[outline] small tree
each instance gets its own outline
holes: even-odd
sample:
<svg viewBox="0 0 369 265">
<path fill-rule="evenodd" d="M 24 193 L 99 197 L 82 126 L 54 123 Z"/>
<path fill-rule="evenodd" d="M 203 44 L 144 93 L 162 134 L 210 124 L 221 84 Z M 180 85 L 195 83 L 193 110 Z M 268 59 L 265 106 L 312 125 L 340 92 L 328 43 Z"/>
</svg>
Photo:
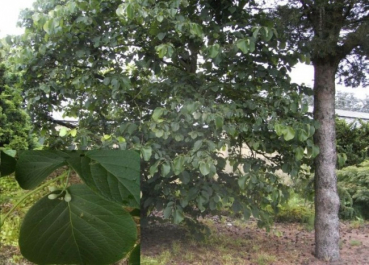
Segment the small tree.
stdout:
<svg viewBox="0 0 369 265">
<path fill-rule="evenodd" d="M 67 115 L 79 117 L 78 131 L 73 129 L 57 138 L 73 137 L 77 148 L 115 148 L 139 150 L 143 161 L 141 169 L 142 213 L 147 216 L 153 209 L 163 210 L 165 217 L 179 224 L 188 213 L 195 217 L 227 207 L 248 217 L 252 214 L 263 225 L 269 225 L 269 215 L 263 206 L 270 205 L 275 209 L 279 202 L 288 199 L 288 189 L 276 174 L 279 169 L 296 178 L 303 158 L 310 158 L 317 155 L 317 148 L 311 140 L 316 125 L 311 120 L 301 96 L 309 90 L 291 82 L 286 72 L 297 62 L 297 55 L 278 52 L 281 46 L 265 14 L 250 12 L 246 9 L 256 4 L 251 1 L 226 1 L 220 6 L 217 1 L 151 1 L 136 0 L 122 3 L 118 0 L 92 1 L 54 1 L 38 0 L 34 9 L 24 11 L 21 22 L 26 28 L 25 34 L 14 41 L 14 55 L 9 61 L 15 68 L 24 70 L 22 84 L 35 125 L 53 133 L 58 122 L 51 118 L 52 111 L 63 109 Z M 231 172 L 225 170 L 227 164 L 232 167 Z M 223 150 L 228 150 L 228 156 L 223 155 Z"/>
</svg>

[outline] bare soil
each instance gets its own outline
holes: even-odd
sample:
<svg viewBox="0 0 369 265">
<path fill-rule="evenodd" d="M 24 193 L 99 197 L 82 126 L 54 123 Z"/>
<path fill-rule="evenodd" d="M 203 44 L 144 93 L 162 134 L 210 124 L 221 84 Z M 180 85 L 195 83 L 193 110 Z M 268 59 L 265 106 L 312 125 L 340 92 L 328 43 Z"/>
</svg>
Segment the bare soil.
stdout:
<svg viewBox="0 0 369 265">
<path fill-rule="evenodd" d="M 340 232 L 341 238 L 340 242 L 341 254 L 341 261 L 332 262 L 319 260 L 314 257 L 314 231 L 308 231 L 304 225 L 298 224 L 277 223 L 271 229 L 269 233 L 262 229 L 258 228 L 255 221 L 244 222 L 239 220 L 232 220 L 228 218 L 220 218 L 210 217 L 201 221 L 209 226 L 212 232 L 206 241 L 195 240 L 185 227 L 168 224 L 155 224 L 142 228 L 141 264 L 177 264 L 181 265 L 194 264 L 224 265 L 233 264 L 257 264 L 261 265 L 266 264 L 275 265 L 298 264 L 305 265 L 309 264 L 320 265 L 326 264 L 339 265 L 362 265 L 369 264 L 369 223 L 347 222 L 341 223 Z"/>
</svg>

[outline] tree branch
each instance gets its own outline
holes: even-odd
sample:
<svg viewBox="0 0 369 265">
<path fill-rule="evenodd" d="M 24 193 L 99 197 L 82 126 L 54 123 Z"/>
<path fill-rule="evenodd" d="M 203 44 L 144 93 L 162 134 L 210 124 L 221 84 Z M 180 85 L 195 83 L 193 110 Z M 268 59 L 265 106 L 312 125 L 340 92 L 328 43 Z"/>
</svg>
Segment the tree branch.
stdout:
<svg viewBox="0 0 369 265">
<path fill-rule="evenodd" d="M 364 22 L 355 31 L 348 34 L 344 43 L 341 47 L 339 45 L 337 48 L 338 54 L 341 60 L 351 53 L 352 50 L 358 46 L 367 42 L 369 38 L 368 39 L 369 26 L 369 22 Z"/>
<path fill-rule="evenodd" d="M 168 65 L 172 66 L 181 70 L 185 72 L 186 70 L 183 68 L 177 65 L 170 62 L 167 62 L 162 59 L 160 61 L 165 64 Z"/>
<path fill-rule="evenodd" d="M 348 5 L 346 10 L 344 14 L 343 15 L 343 20 L 345 21 L 348 16 L 349 15 L 351 10 L 352 10 L 354 3 L 354 1 L 350 1 L 349 5 Z"/>
<path fill-rule="evenodd" d="M 56 124 L 72 129 L 77 127 L 77 126 L 70 123 L 67 123 L 61 120 L 57 120 L 49 116 L 46 117 L 47 121 L 49 121 L 55 124 Z"/>
</svg>

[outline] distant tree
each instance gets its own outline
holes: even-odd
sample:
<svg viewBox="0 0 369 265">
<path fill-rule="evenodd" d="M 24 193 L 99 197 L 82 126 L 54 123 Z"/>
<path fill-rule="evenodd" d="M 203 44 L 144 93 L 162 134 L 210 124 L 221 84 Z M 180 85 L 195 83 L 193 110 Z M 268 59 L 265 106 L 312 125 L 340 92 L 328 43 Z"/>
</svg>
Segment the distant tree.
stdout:
<svg viewBox="0 0 369 265">
<path fill-rule="evenodd" d="M 336 93 L 335 100 L 335 108 L 337 109 L 344 110 L 348 110 L 368 113 L 369 111 L 369 95 L 363 96 L 365 97 L 360 97 L 356 96 L 353 92 L 345 92 L 339 91 Z M 313 96 L 305 95 L 303 100 L 309 104 L 309 106 L 313 106 L 314 104 L 314 100 Z"/>
<path fill-rule="evenodd" d="M 339 201 L 337 191 L 335 132 L 335 82 L 336 76 L 348 86 L 368 85 L 369 69 L 368 65 L 369 43 L 369 6 L 366 0 L 336 0 L 332 1 L 324 0 L 291 0 L 286 4 L 277 8 L 274 19 L 279 20 L 280 32 L 284 34 L 287 44 L 287 49 L 296 51 L 301 54 L 301 60 L 314 65 L 314 119 L 320 123 L 319 129 L 315 132 L 314 143 L 320 147 L 320 153 L 315 159 L 315 237 L 316 241 L 315 254 L 319 259 L 339 260 L 340 256 L 339 249 L 339 221 L 338 217 Z"/>
<path fill-rule="evenodd" d="M 336 98 L 335 103 L 336 109 L 349 110 L 354 110 L 355 106 L 358 104 L 359 100 L 355 97 L 353 93 L 346 92 L 342 92 L 338 91 L 335 98 Z"/>
<path fill-rule="evenodd" d="M 367 95 L 364 97 L 356 97 L 354 93 L 346 92 L 340 92 L 340 91 L 336 93 L 336 109 L 349 110 L 354 111 L 365 112 L 369 112 L 369 96 Z"/>
</svg>

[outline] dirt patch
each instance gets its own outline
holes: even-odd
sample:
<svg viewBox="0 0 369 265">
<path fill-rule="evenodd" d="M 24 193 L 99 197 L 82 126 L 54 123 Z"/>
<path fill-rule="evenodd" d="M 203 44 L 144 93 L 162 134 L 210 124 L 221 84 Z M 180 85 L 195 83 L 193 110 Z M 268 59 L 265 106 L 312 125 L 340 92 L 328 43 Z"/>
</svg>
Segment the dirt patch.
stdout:
<svg viewBox="0 0 369 265">
<path fill-rule="evenodd" d="M 142 228 L 142 259 L 141 264 L 215 264 L 223 265 L 230 264 L 271 264 L 275 265 L 296 264 L 312 264 L 317 265 L 330 264 L 334 265 L 353 264 L 358 264 L 362 265 L 369 264 L 369 222 L 354 226 L 348 223 L 341 223 L 341 238 L 340 242 L 341 252 L 341 261 L 337 262 L 320 261 L 314 257 L 314 231 L 308 231 L 302 224 L 290 224 L 280 223 L 273 226 L 269 233 L 262 229 L 257 228 L 255 221 L 242 222 L 238 220 L 207 218 L 201 221 L 210 227 L 212 233 L 206 240 L 201 242 L 194 239 L 183 226 L 177 226 L 170 224 L 157 224 Z"/>
</svg>

